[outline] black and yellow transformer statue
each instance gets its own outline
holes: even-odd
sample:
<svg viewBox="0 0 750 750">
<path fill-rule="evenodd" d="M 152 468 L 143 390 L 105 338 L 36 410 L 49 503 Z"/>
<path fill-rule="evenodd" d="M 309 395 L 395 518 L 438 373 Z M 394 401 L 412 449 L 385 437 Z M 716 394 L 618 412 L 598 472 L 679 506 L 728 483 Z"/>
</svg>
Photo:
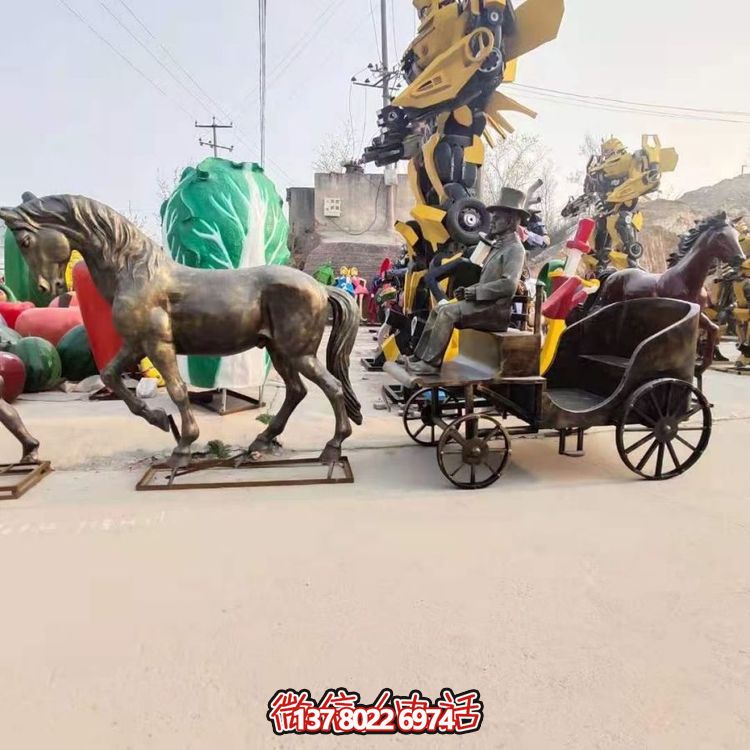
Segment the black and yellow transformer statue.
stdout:
<svg viewBox="0 0 750 750">
<path fill-rule="evenodd" d="M 729 332 L 734 332 L 737 337 L 737 347 L 740 355 L 734 364 L 735 369 L 745 372 L 750 372 L 750 259 L 742 264 L 739 270 L 721 266 L 709 286 L 709 295 L 711 299 L 711 305 L 706 311 L 706 315 L 720 327 L 720 337 Z M 740 236 L 740 243 L 747 257 L 750 258 L 750 227 L 742 217 L 734 222 Z M 729 361 L 718 350 L 715 354 L 715 361 L 720 363 Z M 720 369 L 727 369 L 722 365 Z"/>
<path fill-rule="evenodd" d="M 398 221 L 395 227 L 405 240 L 411 262 L 405 286 L 404 314 L 401 329 L 411 326 L 412 316 L 420 310 L 429 312 L 432 296 L 423 280 L 431 265 L 470 256 L 489 226 L 489 213 L 479 197 L 479 177 L 485 156 L 485 143 L 494 146 L 493 132 L 503 139 L 514 130 L 502 113 L 512 111 L 535 117 L 535 113 L 497 90 L 501 83 L 515 81 L 517 58 L 556 38 L 564 12 L 564 0 L 528 0 L 515 9 L 510 0 L 413 0 L 420 22 L 417 36 L 402 57 L 402 73 L 408 85 L 379 114 L 380 134 L 365 151 L 363 160 L 383 167 L 408 159 L 410 182 L 416 202 L 410 221 Z M 407 350 L 412 331 L 408 329 L 395 345 L 395 338 L 389 341 L 388 360 Z"/>
<path fill-rule="evenodd" d="M 594 260 L 602 271 L 609 263 L 619 269 L 637 267 L 644 250 L 639 241 L 639 233 L 643 226 L 643 214 L 636 209 L 641 198 L 658 190 L 664 173 L 675 171 L 678 161 L 678 155 L 674 148 L 663 148 L 658 136 L 643 135 L 641 149 L 631 154 L 620 140 L 613 138 L 602 143 L 600 154 L 592 156 L 587 166 L 583 195 L 569 201 L 562 213 L 564 218 L 573 218 L 590 211 L 597 220 Z"/>
</svg>

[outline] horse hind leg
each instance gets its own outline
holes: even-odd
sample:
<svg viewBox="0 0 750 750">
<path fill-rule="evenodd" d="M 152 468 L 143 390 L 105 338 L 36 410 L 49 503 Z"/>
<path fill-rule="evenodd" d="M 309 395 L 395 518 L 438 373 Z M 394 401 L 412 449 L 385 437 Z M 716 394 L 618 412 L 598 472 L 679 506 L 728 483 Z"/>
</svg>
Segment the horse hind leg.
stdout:
<svg viewBox="0 0 750 750">
<path fill-rule="evenodd" d="M 275 369 L 284 382 L 286 389 L 285 399 L 279 411 L 273 418 L 265 430 L 259 434 L 248 450 L 248 454 L 272 454 L 277 444 L 276 439 L 284 431 L 291 415 L 307 394 L 307 390 L 301 379 L 298 371 L 287 358 L 269 349 L 270 356 Z"/>
<path fill-rule="evenodd" d="M 38 461 L 38 454 L 39 442 L 29 433 L 16 409 L 7 402 L 0 396 L 0 423 L 8 429 L 15 438 L 21 443 L 23 452 L 21 463 L 34 463 Z M 0 384 L 0 394 L 2 393 L 2 387 Z"/>
<path fill-rule="evenodd" d="M 341 384 L 322 364 L 314 354 L 295 358 L 294 363 L 298 368 L 302 375 L 320 387 L 329 400 L 334 410 L 336 425 L 334 437 L 327 444 L 320 457 L 321 463 L 333 464 L 341 460 L 341 451 L 343 442 L 352 434 L 352 427 L 347 414 L 343 388 Z"/>
</svg>

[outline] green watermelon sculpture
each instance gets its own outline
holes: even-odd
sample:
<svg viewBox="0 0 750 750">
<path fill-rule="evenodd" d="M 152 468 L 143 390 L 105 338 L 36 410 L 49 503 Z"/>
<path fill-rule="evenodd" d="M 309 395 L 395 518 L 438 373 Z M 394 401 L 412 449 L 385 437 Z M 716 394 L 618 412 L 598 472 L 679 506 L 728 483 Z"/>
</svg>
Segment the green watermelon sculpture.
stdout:
<svg viewBox="0 0 750 750">
<path fill-rule="evenodd" d="M 60 357 L 63 377 L 72 382 L 79 382 L 98 373 L 91 346 L 85 326 L 81 325 L 69 331 L 58 343 L 57 350 Z"/>
<path fill-rule="evenodd" d="M 283 211 L 283 203 L 273 184 L 257 164 L 238 163 L 218 158 L 207 158 L 195 168 L 189 167 L 183 172 L 180 183 L 161 209 L 163 234 L 166 248 L 177 262 L 194 268 L 227 270 L 266 265 L 284 265 L 289 263 L 290 255 L 287 245 L 288 223 Z M 180 368 L 187 381 L 196 387 L 209 388 L 231 388 L 262 387 L 268 370 L 268 362 L 266 352 L 253 350 L 236 356 L 221 358 L 194 356 L 180 358 Z"/>
<path fill-rule="evenodd" d="M 5 279 L 7 285 L 17 300 L 33 302 L 36 307 L 45 307 L 51 302 L 53 295 L 41 292 L 35 280 L 31 278 L 30 270 L 16 242 L 12 232 L 5 231 L 4 247 Z"/>
<path fill-rule="evenodd" d="M 19 357 L 26 367 L 26 375 L 25 392 L 31 393 L 49 390 L 56 386 L 60 381 L 62 376 L 62 367 L 60 357 L 54 346 L 46 340 L 36 337 L 23 338 L 11 346 L 9 352 Z"/>
</svg>

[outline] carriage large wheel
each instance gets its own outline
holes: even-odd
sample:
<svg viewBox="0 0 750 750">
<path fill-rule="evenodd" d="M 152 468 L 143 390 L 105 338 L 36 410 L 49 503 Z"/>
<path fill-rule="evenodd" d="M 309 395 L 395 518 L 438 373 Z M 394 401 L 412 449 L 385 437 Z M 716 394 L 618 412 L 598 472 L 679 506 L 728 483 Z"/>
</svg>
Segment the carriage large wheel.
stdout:
<svg viewBox="0 0 750 750">
<path fill-rule="evenodd" d="M 438 462 L 441 470 L 448 480 L 460 489 L 471 490 L 486 488 L 495 483 L 502 474 L 508 463 L 511 453 L 511 441 L 507 432 L 496 418 L 485 414 L 471 414 L 454 421 L 443 434 L 437 449 Z"/>
<path fill-rule="evenodd" d="M 407 433 L 412 440 L 419 445 L 431 447 L 437 446 L 444 429 L 437 421 L 441 420 L 451 422 L 462 415 L 462 406 L 456 396 L 441 388 L 433 387 L 420 390 L 411 397 L 404 408 L 403 417 L 403 422 Z"/>
<path fill-rule="evenodd" d="M 661 379 L 646 384 L 632 394 L 626 404 L 617 431 L 617 446 L 619 455 L 628 468 L 643 478 L 650 480 L 666 480 L 679 476 L 695 465 L 707 448 L 712 430 L 712 416 L 710 406 L 703 394 L 691 384 L 677 379 Z"/>
</svg>

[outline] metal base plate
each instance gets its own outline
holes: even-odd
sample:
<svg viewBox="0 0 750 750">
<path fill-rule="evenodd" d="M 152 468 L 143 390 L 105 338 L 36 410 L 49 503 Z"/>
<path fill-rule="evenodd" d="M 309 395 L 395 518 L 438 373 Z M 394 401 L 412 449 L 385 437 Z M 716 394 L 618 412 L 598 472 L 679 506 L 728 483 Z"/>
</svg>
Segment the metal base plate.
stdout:
<svg viewBox="0 0 750 750">
<path fill-rule="evenodd" d="M 16 464 L 0 465 L 0 501 L 18 499 L 52 472 L 51 462 L 45 461 L 31 464 Z"/>
<path fill-rule="evenodd" d="M 738 367 L 733 363 L 714 364 L 710 369 L 714 371 L 719 372 L 740 375 L 750 375 L 750 366 Z"/>
<path fill-rule="evenodd" d="M 260 408 L 262 404 L 259 400 L 241 393 L 227 389 L 220 389 L 211 391 L 189 392 L 189 398 L 191 403 L 224 416 Z"/>
<path fill-rule="evenodd" d="M 343 457 L 339 462 L 330 466 L 322 463 L 317 459 L 301 459 L 265 461 L 237 465 L 237 459 L 204 461 L 198 462 L 176 472 L 165 464 L 154 464 L 146 472 L 136 486 L 136 491 L 161 491 L 293 486 L 303 486 L 337 484 L 350 484 L 354 482 L 353 472 L 347 458 Z M 297 474 L 308 474 L 312 476 L 286 478 L 279 476 L 293 470 Z M 191 481 L 198 473 L 206 480 L 201 482 Z M 246 477 L 248 471 L 252 472 L 250 479 L 239 479 L 243 472 Z"/>
<path fill-rule="evenodd" d="M 380 357 L 369 357 L 367 358 L 363 358 L 360 360 L 363 367 L 367 372 L 382 372 L 383 368 L 384 360 Z"/>
</svg>

